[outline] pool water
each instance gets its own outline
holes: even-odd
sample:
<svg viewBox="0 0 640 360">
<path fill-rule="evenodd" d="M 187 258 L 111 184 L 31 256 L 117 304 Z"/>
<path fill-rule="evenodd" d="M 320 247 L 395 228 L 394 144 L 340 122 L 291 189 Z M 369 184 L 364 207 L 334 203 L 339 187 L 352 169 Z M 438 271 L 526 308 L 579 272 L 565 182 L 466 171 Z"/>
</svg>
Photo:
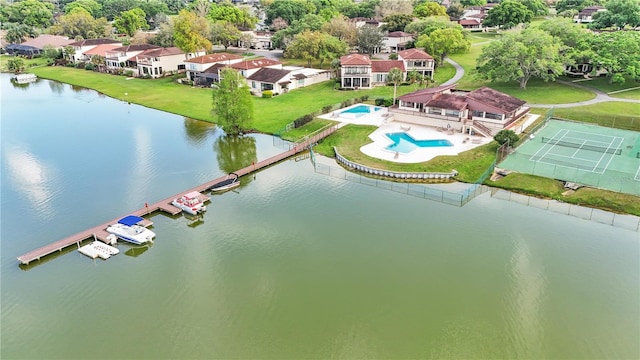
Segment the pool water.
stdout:
<svg viewBox="0 0 640 360">
<path fill-rule="evenodd" d="M 404 154 L 409 153 L 418 148 L 433 147 L 454 146 L 451 142 L 445 139 L 414 140 L 408 133 L 404 132 L 398 132 L 396 133 L 389 133 L 385 134 L 393 143 L 386 147 L 387 150 L 395 151 Z"/>
<path fill-rule="evenodd" d="M 362 104 L 346 110 L 343 111 L 339 114 L 355 114 L 356 116 L 357 117 L 380 110 L 382 108 Z"/>
</svg>

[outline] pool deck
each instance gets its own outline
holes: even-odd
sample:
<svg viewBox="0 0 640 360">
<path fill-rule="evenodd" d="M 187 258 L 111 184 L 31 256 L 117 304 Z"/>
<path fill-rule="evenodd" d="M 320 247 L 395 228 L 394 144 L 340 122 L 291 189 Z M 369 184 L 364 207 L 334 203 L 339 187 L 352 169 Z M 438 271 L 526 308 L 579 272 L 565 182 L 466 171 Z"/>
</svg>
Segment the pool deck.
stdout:
<svg viewBox="0 0 640 360">
<path fill-rule="evenodd" d="M 340 115 L 340 112 L 361 104 L 356 104 L 350 107 L 319 116 L 321 118 L 340 122 L 339 128 L 348 124 L 379 126 L 369 137 L 374 142 L 363 146 L 360 150 L 368 156 L 399 163 L 415 163 L 424 162 L 441 155 L 456 155 L 460 153 L 491 142 L 494 139 L 481 136 L 473 136 L 456 132 L 440 131 L 433 127 L 411 124 L 389 119 L 388 109 L 386 108 L 355 118 Z M 393 142 L 384 135 L 393 132 L 406 132 L 416 140 L 439 139 L 445 139 L 451 142 L 454 146 L 419 148 L 407 154 L 398 153 L 384 149 Z"/>
</svg>

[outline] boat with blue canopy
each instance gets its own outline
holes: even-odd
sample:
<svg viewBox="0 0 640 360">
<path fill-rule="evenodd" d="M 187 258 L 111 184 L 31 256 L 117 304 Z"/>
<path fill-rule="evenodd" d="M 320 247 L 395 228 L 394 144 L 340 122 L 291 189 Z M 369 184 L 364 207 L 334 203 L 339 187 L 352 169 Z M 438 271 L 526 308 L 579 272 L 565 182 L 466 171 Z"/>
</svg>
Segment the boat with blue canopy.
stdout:
<svg viewBox="0 0 640 360">
<path fill-rule="evenodd" d="M 141 225 L 140 224 L 145 220 L 141 217 L 133 215 L 129 215 L 119 220 L 118 222 L 107 227 L 106 231 L 115 235 L 122 240 L 136 244 L 142 244 L 153 241 L 155 234 L 154 232 Z"/>
</svg>

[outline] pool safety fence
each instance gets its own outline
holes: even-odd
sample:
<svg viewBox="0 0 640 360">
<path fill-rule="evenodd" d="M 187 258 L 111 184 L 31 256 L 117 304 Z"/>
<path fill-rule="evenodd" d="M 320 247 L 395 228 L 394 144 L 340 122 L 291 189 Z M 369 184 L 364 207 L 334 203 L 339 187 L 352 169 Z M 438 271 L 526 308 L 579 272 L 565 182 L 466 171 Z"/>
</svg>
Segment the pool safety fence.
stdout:
<svg viewBox="0 0 640 360">
<path fill-rule="evenodd" d="M 495 188 L 491 188 L 490 193 L 492 198 L 500 199 L 517 203 L 524 205 L 542 209 L 583 219 L 633 231 L 640 232 L 640 217 L 634 215 L 624 214 L 618 214 L 598 209 L 580 206 L 580 205 L 571 204 L 550 199 L 542 199 Z"/>
<path fill-rule="evenodd" d="M 488 190 L 487 186 L 476 184 L 466 184 L 467 188 L 459 192 L 453 192 L 435 188 L 423 183 L 418 183 L 396 182 L 368 177 L 360 174 L 349 171 L 342 167 L 318 163 L 314 168 L 317 173 L 374 187 L 439 202 L 451 205 L 460 206 L 464 205 L 476 196 Z M 449 186 L 444 184 L 440 186 Z"/>
</svg>

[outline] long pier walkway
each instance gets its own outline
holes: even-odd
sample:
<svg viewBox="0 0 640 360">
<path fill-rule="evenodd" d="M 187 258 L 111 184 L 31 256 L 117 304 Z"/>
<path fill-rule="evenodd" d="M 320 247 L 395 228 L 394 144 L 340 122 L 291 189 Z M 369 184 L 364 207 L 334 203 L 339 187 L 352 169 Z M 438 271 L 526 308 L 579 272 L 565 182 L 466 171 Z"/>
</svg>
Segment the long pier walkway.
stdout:
<svg viewBox="0 0 640 360">
<path fill-rule="evenodd" d="M 173 215 L 179 214 L 182 210 L 170 204 L 173 200 L 183 195 L 193 191 L 202 192 L 206 191 L 213 185 L 227 178 L 226 175 L 202 184 L 195 187 L 152 204 L 145 204 L 146 206 L 142 208 L 128 213 L 105 223 L 72 235 L 24 254 L 17 258 L 20 263 L 26 265 L 33 261 L 38 260 L 48 255 L 72 245 L 80 243 L 89 238 L 96 238 L 104 242 L 108 242 L 106 238 L 109 234 L 105 231 L 107 227 L 127 215 L 135 215 L 141 217 L 157 211 L 161 211 Z M 252 173 L 279 162 L 307 149 L 312 145 L 336 131 L 337 125 L 329 128 L 301 142 L 293 144 L 289 150 L 233 172 L 240 177 Z M 148 226 L 152 225 L 152 221 L 146 220 L 141 225 Z"/>
</svg>

